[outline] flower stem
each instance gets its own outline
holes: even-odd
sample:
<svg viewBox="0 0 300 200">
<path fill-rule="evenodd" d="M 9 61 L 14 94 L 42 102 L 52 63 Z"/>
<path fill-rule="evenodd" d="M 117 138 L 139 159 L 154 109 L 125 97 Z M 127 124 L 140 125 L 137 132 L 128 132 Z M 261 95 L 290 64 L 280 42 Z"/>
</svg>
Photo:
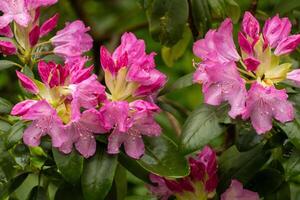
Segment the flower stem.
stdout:
<svg viewBox="0 0 300 200">
<path fill-rule="evenodd" d="M 51 42 L 49 39 L 48 41 L 42 42 L 39 43 L 35 45 L 35 48 L 45 45 L 52 43 Z"/>
<path fill-rule="evenodd" d="M 46 51 L 44 52 L 36 52 L 31 55 L 48 55 L 53 53 L 53 51 Z"/>
</svg>

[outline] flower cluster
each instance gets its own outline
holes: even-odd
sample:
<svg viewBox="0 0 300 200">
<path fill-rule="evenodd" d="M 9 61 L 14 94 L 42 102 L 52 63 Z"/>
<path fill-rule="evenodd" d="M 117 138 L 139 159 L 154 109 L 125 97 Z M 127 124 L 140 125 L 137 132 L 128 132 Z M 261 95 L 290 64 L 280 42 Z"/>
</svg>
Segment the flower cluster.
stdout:
<svg viewBox="0 0 300 200">
<path fill-rule="evenodd" d="M 282 81 L 288 79 L 292 80 L 299 84 L 300 76 L 299 70 L 291 70 L 292 64 L 286 61 L 283 57 L 291 52 L 297 47 L 300 42 L 300 34 L 294 35 L 290 35 L 291 29 L 291 22 L 286 18 L 280 18 L 277 16 L 267 20 L 261 33 L 258 21 L 248 12 L 246 12 L 243 19 L 241 30 L 238 35 L 238 41 L 240 48 L 240 55 L 238 52 L 233 41 L 232 30 L 232 23 L 230 19 L 226 19 L 221 25 L 218 30 L 211 30 L 206 34 L 205 38 L 195 42 L 193 49 L 195 55 L 202 59 L 194 75 L 194 81 L 203 84 L 202 90 L 207 104 L 215 105 L 219 105 L 224 102 L 228 102 L 231 108 L 228 114 L 233 118 L 240 116 L 245 120 L 250 118 L 253 126 L 258 134 L 267 133 L 272 127 L 272 119 L 274 118 L 282 123 L 290 121 L 294 119 L 294 112 L 293 105 L 287 100 L 288 96 L 285 89 L 279 89 L 275 87 Z M 246 89 L 249 83 L 250 89 Z"/>
<path fill-rule="evenodd" d="M 175 180 L 171 180 L 152 174 L 151 173 L 150 178 L 154 185 L 148 186 L 148 187 L 152 194 L 163 200 L 167 200 L 171 196 L 175 196 L 179 200 L 187 200 L 185 199 L 194 200 L 205 200 L 209 198 L 213 198 L 215 194 L 215 190 L 217 186 L 218 182 L 217 171 L 217 166 L 216 153 L 210 147 L 206 146 L 197 156 L 196 158 L 189 158 L 189 163 L 191 170 L 190 175 L 187 177 Z"/>
<path fill-rule="evenodd" d="M 39 41 L 54 29 L 58 22 L 58 14 L 56 14 L 40 25 L 40 7 L 50 6 L 54 4 L 59 0 L 0 0 L 0 11 L 4 13 L 0 18 L 0 35 L 5 37 L 0 39 L 0 53 L 7 55 L 17 55 L 23 63 L 27 64 L 36 63 L 42 55 L 46 55 L 54 53 L 66 59 L 75 58 L 80 56 L 85 52 L 89 51 L 92 47 L 92 38 L 86 33 L 89 29 L 79 20 L 69 23 L 67 23 L 65 28 L 57 33 L 54 37 L 49 40 L 38 43 Z M 51 42 L 54 47 L 54 50 L 49 50 L 49 45 Z"/>
<path fill-rule="evenodd" d="M 94 155 L 96 148 L 95 135 L 111 132 L 108 138 L 108 153 L 114 154 L 119 153 L 120 146 L 124 144 L 126 153 L 133 158 L 139 159 L 144 154 L 144 147 L 142 135 L 157 136 L 161 134 L 161 129 L 154 119 L 154 114 L 158 112 L 159 108 L 153 101 L 156 93 L 165 83 L 167 77 L 155 69 L 153 54 L 146 55 L 144 41 L 138 39 L 131 33 L 124 33 L 121 44 L 116 51 L 120 57 L 115 56 L 113 60 L 106 51 L 101 53 L 101 61 L 105 70 L 107 87 L 111 94 L 106 93 L 105 88 L 97 79 L 96 75 L 92 74 L 93 66 L 85 67 L 88 57 L 67 57 L 64 66 L 51 62 L 39 61 L 38 66 L 39 80 L 31 78 L 17 70 L 17 75 L 23 88 L 35 96 L 30 100 L 26 100 L 15 105 L 11 114 L 19 116 L 24 120 L 32 121 L 31 125 L 25 130 L 23 137 L 24 143 L 30 146 L 36 146 L 40 144 L 41 137 L 48 135 L 52 138 L 52 145 L 64 153 L 71 153 L 73 146 L 86 158 Z M 76 43 L 78 39 L 72 38 L 73 28 L 78 26 L 85 27 L 82 23 L 78 21 L 68 25 L 53 38 L 56 45 L 68 46 L 68 43 Z M 82 29 L 78 32 L 83 35 L 86 29 Z M 89 37 L 83 36 L 82 41 L 87 41 Z M 105 69 L 113 69 L 112 73 Z M 111 61 L 105 63 L 103 59 Z M 120 62 L 122 66 L 116 67 Z M 69 51 L 67 46 L 64 50 Z"/>
<path fill-rule="evenodd" d="M 150 175 L 150 179 L 153 185 L 147 185 L 150 192 L 160 200 L 168 200 L 170 196 L 175 196 L 177 200 L 205 200 L 214 198 L 216 188 L 218 184 L 217 167 L 217 161 L 216 154 L 213 149 L 206 145 L 196 158 L 190 157 L 189 159 L 189 163 L 191 171 L 189 176 L 184 178 L 173 180 L 168 179 L 152 174 Z M 259 200 L 259 194 L 243 188 L 242 184 L 236 180 L 232 180 L 230 187 L 221 195 L 221 200 Z"/>
</svg>

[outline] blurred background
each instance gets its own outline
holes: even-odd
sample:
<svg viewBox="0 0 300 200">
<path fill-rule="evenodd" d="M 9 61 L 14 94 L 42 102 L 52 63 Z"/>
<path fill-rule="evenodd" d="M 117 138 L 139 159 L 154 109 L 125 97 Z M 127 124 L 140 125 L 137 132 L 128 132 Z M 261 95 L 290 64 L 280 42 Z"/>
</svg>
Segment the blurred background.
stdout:
<svg viewBox="0 0 300 200">
<path fill-rule="evenodd" d="M 166 95 L 164 100 L 178 107 L 188 113 L 196 107 L 202 102 L 201 89 L 197 84 L 180 90 L 176 90 L 170 86 L 179 78 L 185 76 L 187 81 L 191 81 L 191 73 L 195 70 L 193 66 L 193 60 L 197 61 L 192 52 L 192 45 L 195 40 L 203 37 L 209 28 L 216 28 L 220 22 L 227 17 L 231 17 L 236 25 L 234 27 L 236 36 L 244 11 L 248 10 L 255 14 L 257 18 L 263 21 L 269 17 L 278 13 L 281 16 L 288 16 L 293 24 L 293 32 L 299 32 L 300 28 L 300 0 L 187 0 L 188 7 L 183 6 L 179 0 L 138 0 L 60 0 L 57 4 L 49 8 L 43 9 L 41 17 L 42 21 L 49 18 L 56 13 L 60 14 L 59 24 L 56 31 L 64 27 L 65 22 L 72 21 L 79 19 L 92 29 L 90 33 L 94 40 L 94 45 L 92 50 L 88 54 L 92 59 L 90 62 L 95 65 L 95 73 L 99 74 L 99 79 L 102 80 L 102 74 L 99 62 L 99 50 L 101 45 L 106 45 L 111 51 L 119 44 L 122 33 L 127 32 L 133 32 L 140 38 L 145 40 L 148 54 L 153 51 L 157 53 L 155 57 L 157 68 L 163 72 L 168 76 L 168 83 L 166 91 L 171 91 Z M 15 69 L 11 68 L 9 69 L 0 71 L 0 95 L 14 103 L 19 101 L 16 95 L 20 89 L 16 81 Z M 128 184 L 127 200 L 140 199 L 153 199 L 147 196 L 147 192 L 144 183 L 129 173 L 127 173 L 129 183 Z M 169 116 L 157 116 L 167 134 L 173 135 L 172 130 L 166 119 Z M 24 186 L 18 189 L 17 195 L 24 195 L 29 194 L 30 190 L 26 182 L 24 182 Z M 296 66 L 300 57 L 298 49 L 293 57 Z M 300 190 L 293 192 L 295 200 L 300 196 Z M 81 199 L 78 195 L 72 199 Z M 156 2 L 157 8 L 152 4 Z"/>
</svg>

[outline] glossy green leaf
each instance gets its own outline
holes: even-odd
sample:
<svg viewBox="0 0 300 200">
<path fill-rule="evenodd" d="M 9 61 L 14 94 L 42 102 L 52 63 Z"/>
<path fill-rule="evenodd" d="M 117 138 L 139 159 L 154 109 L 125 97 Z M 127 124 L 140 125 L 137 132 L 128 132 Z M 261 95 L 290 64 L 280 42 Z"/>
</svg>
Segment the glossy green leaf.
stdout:
<svg viewBox="0 0 300 200">
<path fill-rule="evenodd" d="M 4 199 L 10 195 L 12 193 L 24 182 L 28 175 L 28 173 L 25 173 L 21 174 L 13 179 L 10 180 L 6 182 L 3 180 L 7 179 L 5 177 L 5 175 L 1 169 L 0 170 L 0 176 L 1 180 L 0 189 L 0 199 Z"/>
<path fill-rule="evenodd" d="M 175 178 L 183 177 L 189 174 L 189 168 L 188 163 L 184 156 L 179 152 L 178 148 L 175 143 L 171 141 L 171 140 L 164 136 L 158 137 L 150 137 L 144 138 L 145 148 L 145 154 L 140 160 L 136 161 L 143 167 L 151 173 L 166 177 Z"/>
<path fill-rule="evenodd" d="M 225 14 L 225 5 L 224 0 L 208 0 L 208 2 L 211 8 L 213 16 L 217 18 L 224 18 Z"/>
<path fill-rule="evenodd" d="M 196 0 L 191 0 L 192 9 L 192 13 L 194 24 L 198 30 L 201 36 L 204 36 L 211 26 L 211 15 L 208 0 L 200 0 L 202 1 Z"/>
<path fill-rule="evenodd" d="M 286 14 L 291 11 L 299 7 L 300 7 L 300 1 L 298 0 L 288 0 L 290 1 L 281 0 L 278 4 L 274 10 L 275 15 L 277 13 L 282 14 L 280 15 Z"/>
<path fill-rule="evenodd" d="M 9 149 L 22 140 L 23 133 L 25 128 L 25 124 L 21 121 L 20 121 L 11 126 L 11 127 L 6 137 L 6 148 Z"/>
<path fill-rule="evenodd" d="M 66 181 L 72 183 L 77 183 L 80 179 L 83 169 L 83 162 L 84 160 L 82 156 L 80 155 L 74 150 L 69 154 L 63 154 L 56 149 L 54 147 L 52 150 L 54 159 L 56 163 L 57 167 L 61 173 L 61 174 Z"/>
<path fill-rule="evenodd" d="M 291 122 L 288 122 L 284 124 L 280 123 L 277 123 L 278 126 L 284 131 L 291 142 L 299 149 L 300 149 L 300 136 L 299 132 L 300 128 L 300 119 L 296 118 Z"/>
<path fill-rule="evenodd" d="M 219 158 L 219 167 L 220 181 L 218 187 L 218 192 L 222 192 L 228 187 L 231 180 L 235 178 L 245 184 L 253 177 L 255 173 L 259 171 L 262 166 L 266 163 L 270 156 L 270 152 L 264 149 L 262 143 L 254 148 L 246 152 L 239 152 L 235 145 L 226 150 Z"/>
<path fill-rule="evenodd" d="M 37 186 L 33 188 L 30 193 L 28 198 L 26 199 L 29 200 L 49 200 L 49 197 L 48 199 L 46 191 L 43 187 L 39 186 Z"/>
<path fill-rule="evenodd" d="M 0 98 L 0 113 L 3 114 L 8 114 L 10 113 L 12 108 L 12 104 L 7 100 L 1 97 Z"/>
<path fill-rule="evenodd" d="M 206 104 L 202 104 L 199 108 L 192 112 L 186 121 L 182 129 L 181 140 L 181 148 L 184 153 L 188 154 L 201 149 L 202 147 L 210 142 L 221 134 L 222 134 L 224 130 L 222 126 L 219 124 L 219 120 L 218 116 L 227 115 L 227 113 L 224 113 L 225 106 L 223 105 L 218 107 L 210 106 Z"/>
<path fill-rule="evenodd" d="M 0 60 L 0 71 L 11 67 L 15 66 L 15 63 L 11 61 L 7 60 Z"/>
<path fill-rule="evenodd" d="M 297 151 L 293 151 L 291 155 L 284 161 L 283 166 L 285 170 L 285 176 L 287 181 L 295 182 L 300 183 L 300 153 L 297 149 Z"/>
<path fill-rule="evenodd" d="M 173 46 L 182 38 L 185 27 L 188 17 L 188 4 L 186 0 L 175 0 L 171 1 L 167 0 L 153 0 L 151 4 L 148 7 L 147 12 L 149 23 L 150 28 L 150 32 L 152 36 L 156 41 L 160 41 L 163 45 L 168 46 Z"/>
<path fill-rule="evenodd" d="M 0 132 L 8 132 L 10 130 L 11 126 L 8 122 L 0 120 Z"/>
<path fill-rule="evenodd" d="M 191 40 L 192 36 L 189 28 L 187 26 L 181 39 L 173 46 L 169 47 L 163 46 L 161 51 L 163 60 L 168 67 L 172 67 L 174 64 L 174 62 L 184 55 L 189 44 Z"/>
<path fill-rule="evenodd" d="M 73 186 L 69 184 L 62 184 L 58 189 L 55 195 L 55 200 L 69 200 L 67 199 L 74 200 L 84 200 L 82 192 L 80 187 L 78 186 Z"/>
<path fill-rule="evenodd" d="M 106 152 L 104 148 L 98 148 L 96 154 L 91 158 L 85 161 L 83 174 L 81 184 L 82 182 L 82 186 L 83 194 L 84 198 L 90 200 L 100 200 L 104 199 L 110 190 L 112 185 L 117 165 L 117 156 L 109 155 Z"/>
<path fill-rule="evenodd" d="M 120 153 L 118 157 L 118 160 L 120 164 L 135 176 L 140 179 L 147 183 L 150 183 L 149 176 L 149 172 L 142 167 L 137 161 L 137 160 L 131 158 L 125 154 L 121 152 Z"/>
</svg>

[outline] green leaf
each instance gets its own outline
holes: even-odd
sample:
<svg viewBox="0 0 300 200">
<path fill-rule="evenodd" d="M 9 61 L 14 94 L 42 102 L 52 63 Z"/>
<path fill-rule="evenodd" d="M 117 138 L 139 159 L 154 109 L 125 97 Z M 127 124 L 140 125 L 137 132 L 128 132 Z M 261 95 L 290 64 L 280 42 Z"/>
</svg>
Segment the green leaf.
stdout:
<svg viewBox="0 0 300 200">
<path fill-rule="evenodd" d="M 281 173 L 281 172 L 275 169 L 274 169 L 266 168 L 268 169 L 264 169 L 258 172 L 247 185 L 247 189 L 248 187 L 250 190 L 258 192 L 260 195 L 261 196 L 265 196 L 271 194 L 277 190 L 280 187 L 284 180 L 284 178 Z"/>
<path fill-rule="evenodd" d="M 12 104 L 7 100 L 1 97 L 0 98 L 0 113 L 3 114 L 8 114 L 10 113 L 12 108 Z"/>
<path fill-rule="evenodd" d="M 225 14 L 225 5 L 224 0 L 209 0 L 208 2 L 212 10 L 212 13 L 214 17 L 219 18 L 224 18 Z"/>
<path fill-rule="evenodd" d="M 25 173 L 21 174 L 13 179 L 8 181 L 9 182 L 3 183 L 5 179 L 5 175 L 4 175 L 2 170 L 0 169 L 1 171 L 0 176 L 1 176 L 0 193 L 0 199 L 5 199 L 5 197 L 7 197 L 12 193 L 24 182 L 28 175 L 28 173 Z"/>
<path fill-rule="evenodd" d="M 118 156 L 118 160 L 120 164 L 135 176 L 143 181 L 147 183 L 150 183 L 149 176 L 149 172 L 142 167 L 137 161 L 131 158 L 125 154 L 121 152 L 120 153 Z"/>
<path fill-rule="evenodd" d="M 183 177 L 189 174 L 189 168 L 188 163 L 184 156 L 179 152 L 178 148 L 175 143 L 171 141 L 171 140 L 164 136 L 158 137 L 144 137 L 145 149 L 145 154 L 140 160 L 136 161 L 143 167 L 147 170 L 154 174 L 166 177 L 174 178 L 178 178 Z"/>
<path fill-rule="evenodd" d="M 265 196 L 264 199 L 265 200 L 289 200 L 291 199 L 291 195 L 290 186 L 287 182 L 283 182 L 279 188 L 274 192 L 270 194 Z"/>
<path fill-rule="evenodd" d="M 27 200 L 49 200 L 49 197 L 48 199 L 46 191 L 43 187 L 39 186 L 35 186 L 31 191 Z"/>
<path fill-rule="evenodd" d="M 83 169 L 83 162 L 84 160 L 82 156 L 81 156 L 74 150 L 69 154 L 64 154 L 60 153 L 57 149 L 53 148 L 52 150 L 54 159 L 57 166 L 63 177 L 67 182 L 72 183 L 77 183 L 80 179 Z"/>
<path fill-rule="evenodd" d="M 127 175 L 126 170 L 123 166 L 119 165 L 118 165 L 115 176 L 114 183 L 116 190 L 116 192 L 117 200 L 124 200 L 127 194 Z"/>
<path fill-rule="evenodd" d="M 211 26 L 211 17 L 209 5 L 208 0 L 200 0 L 202 1 L 196 0 L 191 0 L 193 20 L 196 27 L 197 27 L 198 31 L 202 37 L 207 31 L 208 31 Z"/>
<path fill-rule="evenodd" d="M 172 67 L 174 64 L 174 62 L 184 55 L 185 51 L 189 44 L 191 40 L 192 36 L 189 28 L 187 26 L 184 32 L 182 39 L 177 42 L 174 46 L 170 47 L 163 46 L 161 52 L 162 50 L 162 56 L 163 60 L 168 67 Z"/>
<path fill-rule="evenodd" d="M 193 83 L 193 73 L 192 73 L 185 75 L 176 80 L 174 84 L 171 87 L 171 91 L 184 88 L 192 85 Z"/>
<path fill-rule="evenodd" d="M 9 149 L 13 147 L 16 144 L 22 140 L 23 133 L 25 128 L 25 124 L 21 121 L 18 121 L 20 122 L 15 123 L 10 129 L 7 136 L 6 135 L 6 140 L 5 145 L 6 143 L 6 148 Z"/>
<path fill-rule="evenodd" d="M 270 156 L 270 151 L 264 149 L 264 146 L 261 144 L 246 152 L 239 152 L 235 145 L 226 150 L 219 158 L 219 169 L 220 181 L 218 187 L 218 192 L 223 192 L 228 186 L 231 180 L 232 179 L 236 179 L 240 181 L 244 184 L 248 182 L 254 175 L 255 173 L 259 171 L 262 166 L 266 163 Z"/>
<path fill-rule="evenodd" d="M 237 23 L 239 20 L 241 12 L 240 7 L 235 0 L 224 0 L 225 2 L 225 9 L 226 15 L 232 19 L 233 23 Z"/>
<path fill-rule="evenodd" d="M 0 71 L 14 66 L 17 64 L 13 62 L 8 60 L 0 60 Z"/>
<path fill-rule="evenodd" d="M 220 107 L 211 106 L 203 103 L 200 107 L 193 111 L 184 124 L 181 136 L 181 148 L 184 153 L 187 154 L 191 153 L 200 149 L 224 132 L 223 127 L 219 124 L 219 120 L 218 116 L 228 115 L 224 113 L 225 105 L 219 106 Z"/>
<path fill-rule="evenodd" d="M 285 176 L 287 181 L 291 182 L 295 182 L 300 183 L 300 153 L 299 151 L 295 151 L 290 155 L 291 156 L 287 158 L 283 164 L 283 166 L 285 170 Z"/>
<path fill-rule="evenodd" d="M 55 195 L 55 200 L 69 200 L 67 199 L 74 200 L 84 200 L 83 195 L 80 187 L 76 186 L 73 186 L 69 184 L 62 184 L 58 189 Z"/>
<path fill-rule="evenodd" d="M 274 13 L 278 13 L 282 15 L 286 14 L 295 9 L 299 7 L 300 7 L 300 1 L 298 0 L 288 0 L 290 1 L 281 0 L 279 4 L 275 7 L 274 12 Z"/>
<path fill-rule="evenodd" d="M 34 78 L 34 74 L 30 68 L 26 65 L 27 66 L 23 67 L 21 71 L 23 72 L 21 73 L 23 73 L 30 78 Z"/>
<path fill-rule="evenodd" d="M 286 134 L 290 141 L 299 149 L 300 149 L 300 136 L 299 132 L 300 128 L 300 120 L 296 117 L 293 121 L 285 123 L 285 124 L 280 123 L 276 123 Z"/>
<path fill-rule="evenodd" d="M 104 148 L 98 148 L 97 153 L 90 159 L 86 160 L 82 177 L 82 185 L 83 195 L 85 199 L 92 200 L 100 200 L 104 199 L 109 192 L 111 188 L 117 165 L 117 156 L 109 155 L 106 152 Z"/>
<path fill-rule="evenodd" d="M 163 45 L 168 46 L 173 46 L 182 38 L 188 17 L 188 4 L 186 0 L 172 0 L 174 1 L 166 0 L 153 0 L 149 6 L 147 10 L 147 16 L 148 16 L 150 32 L 152 36 L 156 41 L 160 41 Z"/>
<path fill-rule="evenodd" d="M 8 122 L 0 120 L 0 132 L 8 132 L 10 130 L 11 126 Z"/>
</svg>

